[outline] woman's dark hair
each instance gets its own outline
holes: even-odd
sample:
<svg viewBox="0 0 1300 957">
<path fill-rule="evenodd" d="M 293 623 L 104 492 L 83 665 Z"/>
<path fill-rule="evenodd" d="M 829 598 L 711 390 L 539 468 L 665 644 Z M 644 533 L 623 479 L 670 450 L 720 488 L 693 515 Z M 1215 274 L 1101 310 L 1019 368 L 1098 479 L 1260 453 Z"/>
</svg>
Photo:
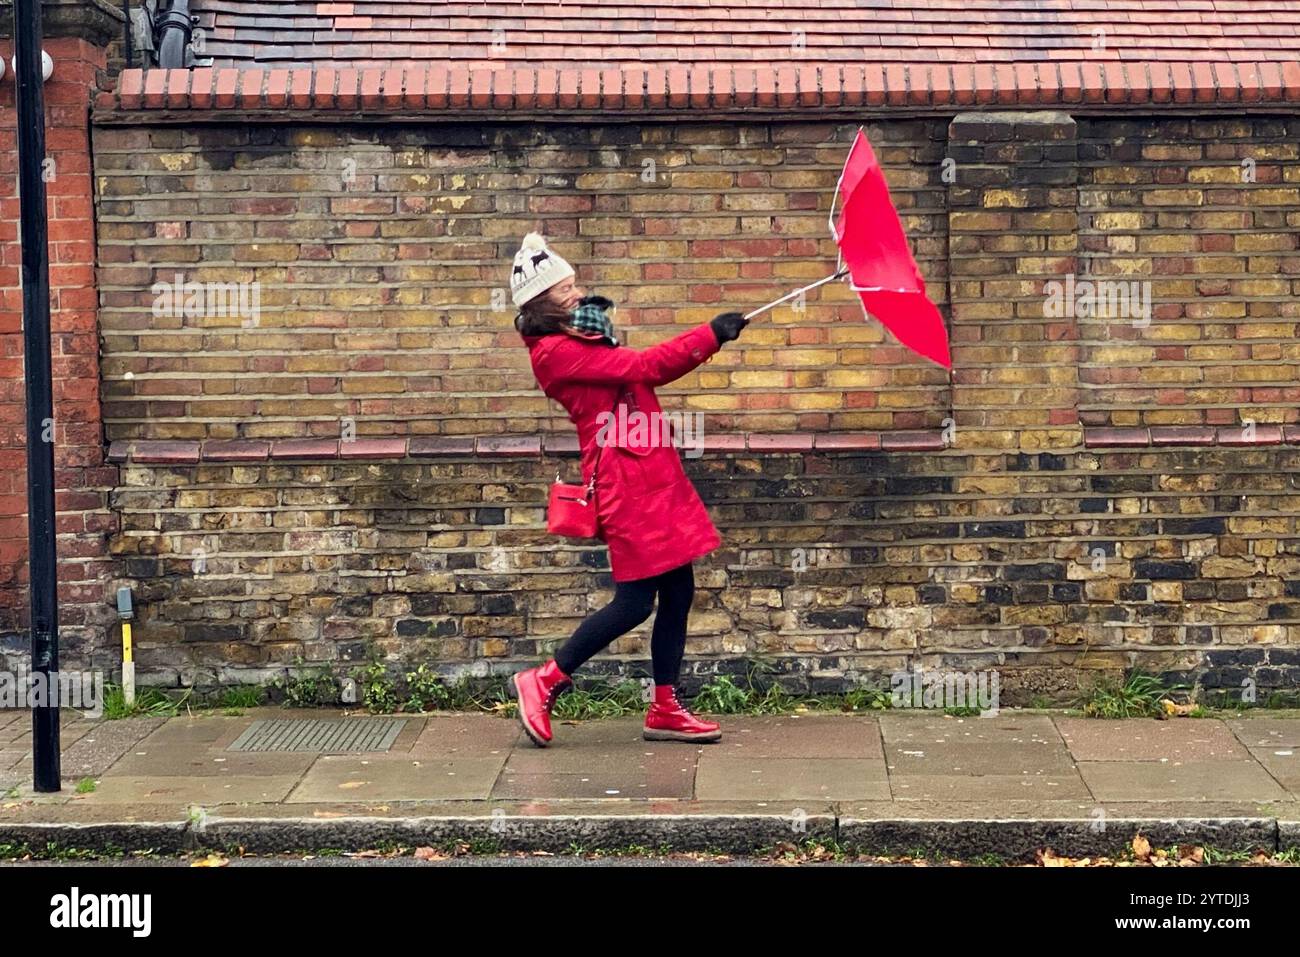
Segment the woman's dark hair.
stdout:
<svg viewBox="0 0 1300 957">
<path fill-rule="evenodd" d="M 526 336 L 543 336 L 563 332 L 563 326 L 568 324 L 572 318 L 570 313 L 544 293 L 535 297 L 520 307 L 520 311 L 515 320 L 515 327 L 520 334 Z"/>
</svg>

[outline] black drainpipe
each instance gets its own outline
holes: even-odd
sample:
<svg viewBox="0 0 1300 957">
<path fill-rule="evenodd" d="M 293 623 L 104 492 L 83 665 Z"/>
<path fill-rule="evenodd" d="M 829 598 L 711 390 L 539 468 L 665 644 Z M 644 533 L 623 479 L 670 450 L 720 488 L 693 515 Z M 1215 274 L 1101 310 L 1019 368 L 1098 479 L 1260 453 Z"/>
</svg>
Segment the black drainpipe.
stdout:
<svg viewBox="0 0 1300 957">
<path fill-rule="evenodd" d="M 125 19 L 125 33 L 124 37 L 125 49 L 125 66 L 130 69 L 133 65 L 132 38 L 132 32 L 133 28 L 132 24 L 130 6 L 130 0 L 123 0 L 123 11 Z"/>
<path fill-rule="evenodd" d="M 185 53 L 191 39 L 192 31 L 191 16 L 189 10 L 189 0 L 173 0 L 170 8 L 159 26 L 159 38 L 158 61 L 160 68 L 183 68 L 187 66 Z"/>
</svg>

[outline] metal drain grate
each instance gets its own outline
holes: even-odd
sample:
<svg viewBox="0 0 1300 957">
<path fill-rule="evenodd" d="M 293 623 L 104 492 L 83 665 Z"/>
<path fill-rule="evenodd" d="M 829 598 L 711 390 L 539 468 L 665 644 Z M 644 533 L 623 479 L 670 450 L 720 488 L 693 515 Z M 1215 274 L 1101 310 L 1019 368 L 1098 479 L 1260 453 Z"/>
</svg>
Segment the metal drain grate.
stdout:
<svg viewBox="0 0 1300 957">
<path fill-rule="evenodd" d="M 359 719 L 260 719 L 253 722 L 227 750 L 231 751 L 310 752 L 326 753 L 366 751 L 388 751 L 406 723 L 405 719 Z"/>
</svg>

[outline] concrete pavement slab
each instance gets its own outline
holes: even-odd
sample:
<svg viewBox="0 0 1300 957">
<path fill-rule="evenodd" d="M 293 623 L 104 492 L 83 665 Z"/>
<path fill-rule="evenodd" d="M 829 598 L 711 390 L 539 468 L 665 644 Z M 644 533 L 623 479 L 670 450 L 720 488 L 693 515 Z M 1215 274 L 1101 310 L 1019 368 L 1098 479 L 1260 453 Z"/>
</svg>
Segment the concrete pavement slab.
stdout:
<svg viewBox="0 0 1300 957">
<path fill-rule="evenodd" d="M 519 743 L 523 732 L 517 719 L 507 719 L 496 715 L 471 713 L 429 715 L 425 719 L 424 724 L 406 752 L 412 756 L 440 754 L 482 754 L 509 749 Z M 393 752 L 400 750 L 395 743 Z"/>
<path fill-rule="evenodd" d="M 1062 744 L 1049 742 L 1020 744 L 997 742 L 954 742 L 930 743 L 914 742 L 890 744 L 885 751 L 891 778 L 901 775 L 1038 775 L 1073 776 L 1075 772 L 1074 760 Z"/>
<path fill-rule="evenodd" d="M 845 800 L 888 799 L 889 789 L 885 764 L 880 760 L 846 759 L 756 758 L 716 757 L 706 751 L 700 758 L 696 774 L 695 797 L 700 800 L 731 800 L 735 801 L 776 800 L 840 801 Z"/>
<path fill-rule="evenodd" d="M 226 778 L 215 776 L 190 775 L 181 777 L 128 775 L 118 776 L 107 774 L 100 780 L 94 792 L 77 796 L 82 802 L 100 804 L 140 804 L 149 803 L 181 806 L 278 801 L 284 801 L 299 779 L 292 775 L 267 775 Z"/>
<path fill-rule="evenodd" d="M 522 774 L 591 772 L 604 771 L 626 774 L 633 773 L 692 774 L 701 752 L 716 746 L 683 742 L 649 742 L 641 737 L 642 726 L 640 718 L 633 721 L 622 719 L 582 722 L 563 728 L 563 740 L 559 738 L 548 748 L 536 748 L 521 732 L 515 739 L 516 746 L 510 750 L 505 772 Z"/>
<path fill-rule="evenodd" d="M 0 749 L 0 770 L 7 770 L 13 767 L 28 758 L 30 754 L 30 749 L 8 748 Z"/>
<path fill-rule="evenodd" d="M 773 758 L 848 758 L 880 760 L 883 756 L 878 723 L 871 717 L 810 714 L 784 716 L 718 716 L 723 730 L 723 739 L 709 747 L 711 751 L 730 757 Z"/>
<path fill-rule="evenodd" d="M 976 775 L 918 774 L 891 774 L 889 780 L 894 799 L 898 801 L 961 801 L 992 802 L 1008 800 L 1081 800 L 1089 797 L 1089 791 L 1076 771 L 1058 774 L 998 774 Z"/>
<path fill-rule="evenodd" d="M 78 740 L 101 723 L 104 719 L 87 718 L 80 712 L 73 710 L 62 710 L 60 714 L 60 743 L 61 749 Z M 31 750 L 31 716 L 29 711 L 19 711 L 20 719 L 0 730 L 0 747 L 8 749 Z"/>
<path fill-rule="evenodd" d="M 1300 748 L 1275 746 L 1264 748 L 1251 748 L 1250 753 L 1281 786 L 1300 800 Z"/>
<path fill-rule="evenodd" d="M 487 757 L 433 756 L 426 758 L 414 758 L 406 754 L 377 753 L 362 755 L 330 755 L 318 757 L 286 800 L 290 804 L 340 800 L 373 801 L 473 799 L 486 800 L 505 762 L 505 754 Z"/>
<path fill-rule="evenodd" d="M 1079 761 L 1172 761 L 1179 762 L 1247 759 L 1249 755 L 1241 743 L 1222 722 L 1204 719 L 1182 719 L 1163 721 L 1151 719 L 1108 720 L 1062 717 L 1055 721 L 1072 754 Z"/>
<path fill-rule="evenodd" d="M 544 800 L 598 798 L 620 799 L 691 799 L 697 762 L 704 746 L 678 742 L 646 742 L 641 736 L 643 719 L 639 717 L 565 723 L 555 729 L 555 743 L 544 749 L 535 747 L 521 733 L 491 794 L 495 800 Z"/>
<path fill-rule="evenodd" d="M 144 776 L 152 775 L 247 776 L 279 775 L 302 776 L 319 756 L 309 752 L 234 752 L 209 748 L 191 747 L 178 745 L 148 746 L 141 744 L 118 760 L 110 769 L 113 775 Z"/>
<path fill-rule="evenodd" d="M 39 822 L 61 823 L 150 822 L 164 822 L 185 823 L 191 818 L 188 806 L 144 803 L 107 804 L 82 801 L 83 795 L 67 794 L 68 799 L 57 804 L 41 804 L 36 802 L 0 803 L 0 828 L 7 824 L 19 824 Z M 259 806 L 283 806 L 278 804 L 258 805 Z"/>
<path fill-rule="evenodd" d="M 71 739 L 60 735 L 60 775 L 65 780 L 77 780 L 84 777 L 102 774 L 128 750 L 164 722 L 164 718 L 130 718 L 95 722 L 81 736 Z M 33 775 L 33 756 L 29 748 L 18 761 L 10 766 L 9 770 L 28 780 Z"/>
<path fill-rule="evenodd" d="M 1227 726 L 1242 743 L 1249 747 L 1267 747 L 1278 746 L 1286 748 L 1300 748 L 1300 718 L 1251 717 L 1242 719 L 1231 719 L 1226 722 Z"/>
<path fill-rule="evenodd" d="M 65 778 L 77 778 L 102 774 L 140 741 L 164 723 L 166 718 L 138 717 L 100 722 L 77 740 L 63 746 L 61 756 L 61 775 Z"/>
<path fill-rule="evenodd" d="M 30 771 L 20 775 L 15 772 L 0 773 L 0 809 L 16 801 L 40 804 L 57 804 L 66 803 L 75 793 L 75 782 L 61 778 L 61 790 L 52 792 L 36 792 L 33 787 L 33 776 Z"/>
<path fill-rule="evenodd" d="M 168 719 L 141 742 L 143 747 L 169 746 L 225 749 L 245 731 L 255 718 L 246 715 L 234 716 L 211 714 L 194 716 L 179 716 Z"/>
<path fill-rule="evenodd" d="M 614 800 L 689 799 L 692 794 L 694 768 L 689 768 L 684 772 L 667 769 L 654 769 L 637 773 L 621 769 L 602 768 L 581 772 L 521 773 L 505 771 L 493 789 L 492 796 L 494 800 L 552 800 L 605 798 Z"/>
<path fill-rule="evenodd" d="M 1121 762 L 1117 761 L 1079 762 L 1080 773 L 1095 798 L 1100 801 L 1279 801 L 1293 798 L 1254 760 L 1224 761 L 1167 762 L 1151 761 Z"/>
<path fill-rule="evenodd" d="M 882 713 L 878 718 L 885 744 L 996 743 L 1020 745 L 1061 745 L 1062 738 L 1048 715 L 1000 713 L 996 716 L 959 718 L 923 712 Z"/>
</svg>

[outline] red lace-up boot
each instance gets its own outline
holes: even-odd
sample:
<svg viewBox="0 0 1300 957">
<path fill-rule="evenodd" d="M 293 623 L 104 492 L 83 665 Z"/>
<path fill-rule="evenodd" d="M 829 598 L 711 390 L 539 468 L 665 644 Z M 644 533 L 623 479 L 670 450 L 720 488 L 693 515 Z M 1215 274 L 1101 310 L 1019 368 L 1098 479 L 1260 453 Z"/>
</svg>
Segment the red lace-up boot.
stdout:
<svg viewBox="0 0 1300 957">
<path fill-rule="evenodd" d="M 524 730 L 536 746 L 545 747 L 552 739 L 550 714 L 558 694 L 571 684 L 571 679 L 561 671 L 555 660 L 551 659 L 542 665 L 512 675 L 512 683 L 519 706 L 519 717 Z"/>
<path fill-rule="evenodd" d="M 654 699 L 647 713 L 642 737 L 647 740 L 671 740 L 697 742 L 717 741 L 721 736 L 720 724 L 700 719 L 687 710 L 678 699 L 673 685 L 655 685 Z"/>
</svg>

